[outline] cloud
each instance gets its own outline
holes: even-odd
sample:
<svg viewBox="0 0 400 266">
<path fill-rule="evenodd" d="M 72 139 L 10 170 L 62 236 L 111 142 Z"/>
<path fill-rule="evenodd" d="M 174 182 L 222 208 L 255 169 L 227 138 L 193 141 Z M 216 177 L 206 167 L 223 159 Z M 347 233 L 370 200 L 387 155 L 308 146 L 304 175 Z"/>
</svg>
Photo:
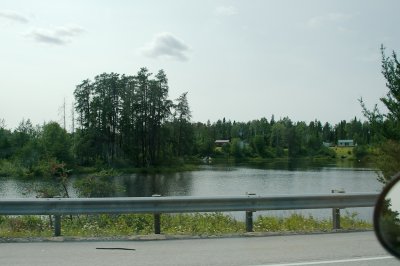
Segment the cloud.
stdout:
<svg viewBox="0 0 400 266">
<path fill-rule="evenodd" d="M 216 8 L 214 12 L 216 15 L 223 16 L 232 16 L 238 14 L 238 13 L 237 9 L 233 6 L 220 6 Z"/>
<path fill-rule="evenodd" d="M 59 27 L 51 30 L 47 29 L 43 29 L 37 28 L 30 31 L 29 33 L 25 34 L 25 36 L 35 41 L 40 43 L 44 43 L 54 45 L 64 45 L 72 41 L 72 38 L 77 36 L 81 34 L 86 31 L 82 27 L 74 25 L 68 25 L 70 26 Z"/>
<path fill-rule="evenodd" d="M 8 10 L 0 10 L 0 17 L 3 18 L 15 21 L 15 22 L 24 23 L 28 23 L 29 21 L 29 19 L 23 15 L 14 11 Z"/>
<path fill-rule="evenodd" d="M 167 32 L 162 32 L 164 33 L 159 33 L 155 35 L 152 41 L 140 49 L 140 53 L 148 57 L 157 58 L 163 58 L 161 57 L 169 58 L 181 61 L 187 61 L 188 59 L 186 54 L 189 50 L 189 46 L 187 45 L 181 40 L 176 37 L 172 34 Z"/>
<path fill-rule="evenodd" d="M 335 23 L 344 21 L 348 20 L 353 17 L 353 16 L 349 14 L 339 13 L 332 13 L 325 15 L 321 16 L 317 16 L 309 19 L 307 22 L 307 26 L 310 28 L 319 28 L 327 24 L 331 23 Z"/>
</svg>

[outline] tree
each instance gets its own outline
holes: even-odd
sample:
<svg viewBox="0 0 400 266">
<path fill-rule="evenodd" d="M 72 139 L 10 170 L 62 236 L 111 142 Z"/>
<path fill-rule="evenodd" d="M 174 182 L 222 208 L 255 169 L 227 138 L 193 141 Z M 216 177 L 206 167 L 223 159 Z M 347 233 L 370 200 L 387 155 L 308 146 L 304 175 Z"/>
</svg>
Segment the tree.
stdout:
<svg viewBox="0 0 400 266">
<path fill-rule="evenodd" d="M 385 97 L 379 98 L 389 111 L 385 114 L 380 113 L 376 104 L 372 111 L 367 109 L 362 99 L 359 100 L 364 114 L 368 119 L 371 125 L 372 129 L 379 133 L 382 137 L 381 144 L 379 145 L 380 151 L 377 164 L 381 171 L 381 173 L 378 178 L 383 183 L 390 181 L 393 175 L 400 171 L 400 158 L 399 154 L 400 148 L 400 64 L 394 51 L 392 53 L 392 57 L 387 57 L 385 54 L 385 48 L 382 44 L 381 48 L 382 62 L 382 73 L 386 81 L 386 85 L 388 91 Z"/>
<path fill-rule="evenodd" d="M 56 122 L 51 122 L 44 125 L 42 131 L 39 141 L 42 147 L 43 147 L 44 155 L 43 157 L 48 159 L 53 158 L 60 162 L 63 162 L 68 164 L 72 163 L 71 142 L 69 137 L 66 131 Z"/>
<path fill-rule="evenodd" d="M 172 102 L 168 98 L 168 91 L 169 89 L 167 76 L 163 70 L 160 70 L 156 75 L 154 80 L 150 80 L 150 94 L 149 101 L 150 99 L 149 118 L 149 150 L 150 160 L 151 164 L 155 165 L 160 163 L 161 151 L 166 142 L 162 138 L 163 136 L 162 131 L 164 123 L 170 115 L 170 110 L 172 106 Z M 187 108 L 189 108 L 187 101 Z"/>
<path fill-rule="evenodd" d="M 382 62 L 382 73 L 386 80 L 386 86 L 389 90 L 385 97 L 380 98 L 380 99 L 389 111 L 385 116 L 387 118 L 386 122 L 385 133 L 387 138 L 396 140 L 400 140 L 400 80 L 400 64 L 394 51 L 392 53 L 392 58 L 385 56 L 385 49 L 383 45 L 381 46 Z"/>
<path fill-rule="evenodd" d="M 19 125 L 14 131 L 12 135 L 12 145 L 14 150 L 13 157 L 14 161 L 23 166 L 30 169 L 38 163 L 41 158 L 42 151 L 40 146 L 38 142 L 38 135 L 40 134 L 40 130 L 38 128 L 34 128 L 30 120 L 25 120 L 23 119 Z"/>
<path fill-rule="evenodd" d="M 7 159 L 11 157 L 13 153 L 12 140 L 11 141 L 12 135 L 11 131 L 5 128 L 5 124 L 4 119 L 0 119 L 0 160 L 5 158 Z"/>
<path fill-rule="evenodd" d="M 256 136 L 252 138 L 252 146 L 254 150 L 260 157 L 264 157 L 266 153 L 266 144 L 263 136 L 261 135 L 256 135 Z"/>
<path fill-rule="evenodd" d="M 173 127 L 168 119 L 171 118 L 172 101 L 168 99 L 168 78 L 162 69 L 154 76 L 145 68 L 141 68 L 135 76 L 127 76 L 114 73 L 104 73 L 96 76 L 93 83 L 87 79 L 77 86 L 74 92 L 77 120 L 80 126 L 75 135 L 75 150 L 81 163 L 89 164 L 96 161 L 112 165 L 127 161 L 141 167 L 153 166 L 160 164 L 163 158 L 171 157 L 173 145 L 177 146 L 186 141 L 192 143 L 194 138 L 189 135 L 185 136 L 183 132 L 184 127 L 188 127 L 187 132 L 192 128 L 190 122 L 190 111 L 186 96 L 179 99 L 177 107 L 177 120 L 179 137 L 177 142 L 173 143 Z M 186 147 L 193 147 L 189 143 Z M 182 149 L 178 148 L 180 154 Z"/>
<path fill-rule="evenodd" d="M 240 159 L 244 156 L 243 151 L 243 143 L 240 139 L 236 138 L 233 138 L 231 143 L 230 150 L 231 148 L 231 153 L 235 158 L 236 159 Z"/>
<path fill-rule="evenodd" d="M 191 117 L 191 113 L 188 102 L 187 97 L 187 92 L 181 94 L 177 100 L 176 98 L 177 103 L 175 106 L 175 116 L 174 120 L 176 137 L 177 148 L 177 152 L 176 152 L 178 156 L 184 155 L 188 155 L 193 144 L 193 131 L 190 122 Z"/>
</svg>

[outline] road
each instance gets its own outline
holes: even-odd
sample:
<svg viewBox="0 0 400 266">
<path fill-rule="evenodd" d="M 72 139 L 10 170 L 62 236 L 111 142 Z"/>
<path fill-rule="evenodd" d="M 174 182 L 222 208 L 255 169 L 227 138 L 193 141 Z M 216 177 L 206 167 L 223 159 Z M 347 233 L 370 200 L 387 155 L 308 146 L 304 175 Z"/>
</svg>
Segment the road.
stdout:
<svg viewBox="0 0 400 266">
<path fill-rule="evenodd" d="M 144 241 L 58 242 L 8 243 L 0 243 L 0 265 L 12 265 L 25 266 L 39 265 L 44 266 L 49 265 L 64 266 L 68 265 L 85 266 L 95 265 L 99 266 L 122 265 L 183 265 L 187 266 L 202 265 L 265 266 L 330 265 L 348 265 L 352 266 L 365 265 L 398 265 L 400 261 L 388 255 L 377 241 L 373 232 L 359 232 L 355 233 L 345 233 L 256 237 L 246 237 L 224 238 Z"/>
</svg>

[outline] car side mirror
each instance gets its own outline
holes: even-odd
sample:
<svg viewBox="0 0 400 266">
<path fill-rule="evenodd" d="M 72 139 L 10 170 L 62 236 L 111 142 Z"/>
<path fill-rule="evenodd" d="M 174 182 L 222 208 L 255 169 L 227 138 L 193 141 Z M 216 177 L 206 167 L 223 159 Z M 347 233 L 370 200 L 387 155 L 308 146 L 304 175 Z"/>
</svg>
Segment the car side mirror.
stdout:
<svg viewBox="0 0 400 266">
<path fill-rule="evenodd" d="M 377 237 L 380 242 L 387 251 L 398 258 L 400 258 L 400 172 L 394 176 L 392 181 L 384 188 L 377 201 L 374 212 L 374 229 Z"/>
</svg>

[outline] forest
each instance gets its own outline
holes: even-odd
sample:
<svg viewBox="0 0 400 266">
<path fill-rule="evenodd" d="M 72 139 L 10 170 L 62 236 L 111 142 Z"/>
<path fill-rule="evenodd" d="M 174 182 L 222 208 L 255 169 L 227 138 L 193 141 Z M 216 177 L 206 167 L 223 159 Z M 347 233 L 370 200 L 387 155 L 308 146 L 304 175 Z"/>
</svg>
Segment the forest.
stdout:
<svg viewBox="0 0 400 266">
<path fill-rule="evenodd" d="M 87 79 L 78 84 L 74 91 L 74 114 L 72 118 L 72 129 L 67 131 L 65 126 L 55 122 L 48 122 L 41 125 L 33 125 L 29 119 L 21 121 L 18 127 L 12 130 L 6 127 L 6 121 L 0 119 L 0 176 L 18 176 L 22 175 L 41 176 L 52 171 L 55 165 L 62 165 L 69 169 L 80 167 L 119 168 L 129 167 L 144 168 L 181 165 L 190 162 L 200 162 L 203 157 L 226 158 L 241 161 L 253 158 L 283 158 L 316 157 L 336 158 L 336 153 L 331 147 L 336 145 L 339 139 L 352 139 L 356 145 L 353 150 L 354 158 L 360 160 L 367 155 L 375 152 L 382 159 L 382 165 L 391 160 L 396 164 L 398 160 L 396 154 L 400 141 L 399 96 L 400 66 L 394 51 L 391 58 L 385 56 L 382 46 L 382 73 L 387 81 L 388 95 L 380 99 L 390 111 L 386 114 L 380 113 L 376 106 L 373 110 L 368 110 L 363 100 L 359 98 L 360 106 L 365 116 L 365 122 L 355 117 L 349 121 L 343 120 L 335 124 L 323 123 L 317 119 L 308 123 L 301 121 L 296 122 L 287 117 L 276 119 L 273 114 L 270 119 L 264 118 L 245 122 L 233 121 L 222 118 L 217 121 L 204 123 L 191 121 L 191 112 L 186 91 L 176 99 L 170 99 L 167 75 L 162 69 L 153 75 L 147 68 L 141 68 L 135 76 L 113 73 L 105 73 L 95 76 L 93 80 Z M 215 144 L 215 140 L 230 140 L 220 147 Z M 394 172 L 390 168 L 386 174 Z"/>
<path fill-rule="evenodd" d="M 366 154 L 365 146 L 380 142 L 380 127 L 372 125 L 367 121 L 363 122 L 356 117 L 348 122 L 344 120 L 334 125 L 316 120 L 309 123 L 291 121 L 287 116 L 276 121 L 273 115 L 270 119 L 264 118 L 247 122 L 228 121 L 224 118 L 212 123 L 192 122 L 190 109 L 186 92 L 174 100 L 168 99 L 168 78 L 162 69 L 154 76 L 145 68 L 141 68 L 135 76 L 129 76 L 112 73 L 104 73 L 95 77 L 93 81 L 87 79 L 78 84 L 74 92 L 75 102 L 75 115 L 73 119 L 77 126 L 68 132 L 63 126 L 56 122 L 49 122 L 42 125 L 33 125 L 29 120 L 22 120 L 15 130 L 6 129 L 4 119 L 0 125 L 0 156 L 2 172 L 7 172 L 5 168 L 12 168 L 10 164 L 40 176 L 53 163 L 64 163 L 69 167 L 103 165 L 107 167 L 154 167 L 166 165 L 174 165 L 190 160 L 206 157 L 220 157 L 229 156 L 237 160 L 243 160 L 247 158 L 269 158 L 319 156 L 335 157 L 335 152 L 326 144 L 335 145 L 339 139 L 352 139 L 357 143 L 358 157 Z M 227 144 L 217 149 L 214 140 L 230 140 Z"/>
</svg>

